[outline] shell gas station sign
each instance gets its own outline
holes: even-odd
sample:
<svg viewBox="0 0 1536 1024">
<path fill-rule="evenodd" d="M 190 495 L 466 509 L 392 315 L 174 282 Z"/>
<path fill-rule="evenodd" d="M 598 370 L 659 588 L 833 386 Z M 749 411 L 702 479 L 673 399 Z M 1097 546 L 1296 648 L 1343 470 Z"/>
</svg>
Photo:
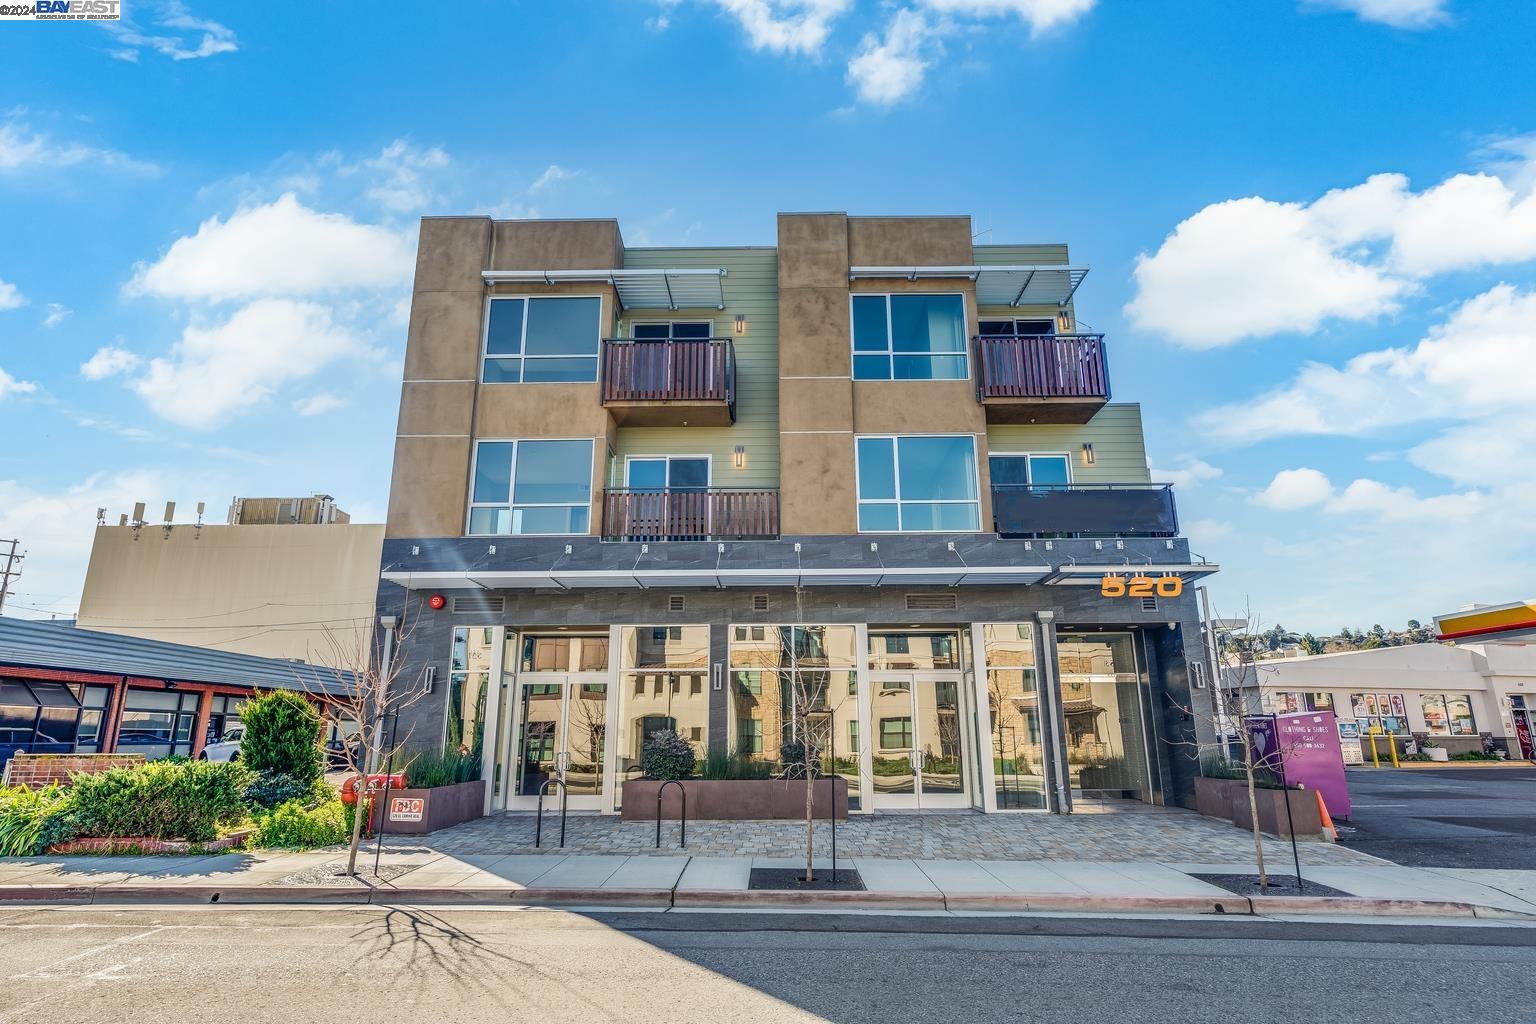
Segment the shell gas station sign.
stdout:
<svg viewBox="0 0 1536 1024">
<path fill-rule="evenodd" d="M 1439 639 L 1445 641 L 1470 640 L 1488 641 L 1536 637 L 1536 598 L 1500 605 L 1477 606 L 1434 617 Z"/>
</svg>

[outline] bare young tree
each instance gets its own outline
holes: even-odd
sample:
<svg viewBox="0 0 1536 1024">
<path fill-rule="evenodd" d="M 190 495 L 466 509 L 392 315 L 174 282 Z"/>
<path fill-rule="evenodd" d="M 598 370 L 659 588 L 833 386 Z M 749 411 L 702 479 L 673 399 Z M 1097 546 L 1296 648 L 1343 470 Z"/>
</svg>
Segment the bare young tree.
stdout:
<svg viewBox="0 0 1536 1024">
<path fill-rule="evenodd" d="M 385 731 L 390 719 L 425 697 L 429 690 L 424 669 L 410 679 L 404 679 L 401 651 L 409 641 L 414 625 L 408 614 L 400 619 L 397 628 L 337 632 L 326 629 L 329 669 L 320 673 L 324 685 L 306 684 L 306 689 L 323 710 L 328 721 L 353 723 L 357 730 L 341 748 L 347 771 L 352 777 L 357 799 L 345 873 L 354 877 L 365 817 L 369 816 L 367 777 L 384 757 L 387 740 L 397 746 L 409 739 Z"/>
<path fill-rule="evenodd" d="M 1223 632 L 1221 639 L 1207 634 L 1204 641 L 1218 668 L 1218 677 L 1209 684 L 1214 705 L 1209 711 L 1172 702 L 1186 716 L 1207 723 L 1217 737 L 1215 760 L 1240 770 L 1244 782 L 1255 850 L 1259 887 L 1264 890 L 1269 886 L 1257 800 L 1258 779 L 1266 772 L 1279 772 L 1289 748 L 1279 747 L 1256 756 L 1248 716 L 1258 708 L 1250 709 L 1245 692 L 1251 678 L 1254 692 L 1258 694 L 1258 673 L 1265 670 L 1256 655 L 1262 646 L 1259 621 L 1248 608 L 1242 628 Z M 1197 741 L 1165 741 L 1194 749 L 1203 773 L 1207 763 L 1206 748 Z M 1235 730 L 1238 755 L 1234 760 L 1227 732 L 1229 727 Z"/>
</svg>

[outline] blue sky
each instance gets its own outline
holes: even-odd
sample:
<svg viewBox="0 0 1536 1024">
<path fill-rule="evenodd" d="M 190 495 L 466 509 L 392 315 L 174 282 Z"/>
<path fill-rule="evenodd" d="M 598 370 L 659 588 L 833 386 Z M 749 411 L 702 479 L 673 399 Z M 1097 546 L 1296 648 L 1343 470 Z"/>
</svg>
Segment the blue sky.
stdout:
<svg viewBox="0 0 1536 1024">
<path fill-rule="evenodd" d="M 1314 630 L 1425 618 L 1467 602 L 1526 598 L 1536 567 L 1531 507 L 1536 477 L 1536 5 L 1485 0 L 671 0 L 303 6 L 125 1 L 123 24 L 0 22 L 8 108 L 0 111 L 0 453 L 0 537 L 20 536 L 30 553 L 13 610 L 33 615 L 74 611 L 96 509 L 204 501 L 218 522 L 231 495 L 329 491 L 359 519 L 383 517 L 417 217 L 423 213 L 619 217 L 629 244 L 770 244 L 776 210 L 972 214 L 985 241 L 1066 241 L 1092 271 L 1077 298 L 1081 322 L 1109 335 L 1117 399 L 1143 402 L 1152 465 L 1175 482 L 1193 548 L 1225 566 L 1212 585 L 1218 610 Z"/>
</svg>

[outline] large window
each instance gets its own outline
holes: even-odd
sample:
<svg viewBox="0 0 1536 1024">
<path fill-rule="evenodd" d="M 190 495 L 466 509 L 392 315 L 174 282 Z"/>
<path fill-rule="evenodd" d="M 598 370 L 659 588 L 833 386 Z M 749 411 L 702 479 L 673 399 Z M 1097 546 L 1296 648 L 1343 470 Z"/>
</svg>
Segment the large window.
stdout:
<svg viewBox="0 0 1536 1024">
<path fill-rule="evenodd" d="M 471 535 L 516 534 L 583 534 L 588 532 L 591 500 L 593 444 L 591 440 L 561 440 L 482 441 L 477 443 L 469 528 Z"/>
<path fill-rule="evenodd" d="M 1421 705 L 1427 732 L 1432 735 L 1476 736 L 1477 730 L 1471 707 L 1470 694 L 1421 694 Z"/>
<path fill-rule="evenodd" d="M 860 380 L 964 380 L 967 376 L 965 300 L 962 294 L 860 294 L 852 296 L 853 377 Z"/>
<path fill-rule="evenodd" d="M 601 331 L 601 300 L 596 297 L 559 297 L 493 298 L 488 301 L 483 378 L 486 383 L 596 382 Z"/>
<path fill-rule="evenodd" d="M 985 624 L 983 634 L 987 679 L 992 767 L 999 809 L 1042 809 L 1046 807 L 1046 762 L 1032 625 L 1028 623 Z"/>
<path fill-rule="evenodd" d="M 861 532 L 923 532 L 974 531 L 979 529 L 978 475 L 974 438 L 970 435 L 869 436 L 857 438 L 858 523 Z"/>
</svg>

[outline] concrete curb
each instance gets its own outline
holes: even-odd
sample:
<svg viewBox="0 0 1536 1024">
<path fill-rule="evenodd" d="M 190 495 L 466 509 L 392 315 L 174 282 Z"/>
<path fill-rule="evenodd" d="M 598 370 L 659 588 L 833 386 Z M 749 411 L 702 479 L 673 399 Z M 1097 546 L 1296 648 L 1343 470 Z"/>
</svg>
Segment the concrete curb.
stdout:
<svg viewBox="0 0 1536 1024">
<path fill-rule="evenodd" d="M 314 886 L 126 885 L 79 886 L 40 884 L 0 886 L 0 903 L 73 904 L 101 905 L 150 903 L 268 905 L 398 905 L 443 904 L 493 906 L 616 908 L 667 910 L 701 909 L 961 912 L 970 913 L 1193 914 L 1239 916 L 1281 916 L 1448 917 L 1536 921 L 1536 914 L 1455 901 L 1347 897 L 1245 896 L 1119 896 L 1061 893 L 828 892 L 566 888 L 499 888 Z"/>
</svg>

